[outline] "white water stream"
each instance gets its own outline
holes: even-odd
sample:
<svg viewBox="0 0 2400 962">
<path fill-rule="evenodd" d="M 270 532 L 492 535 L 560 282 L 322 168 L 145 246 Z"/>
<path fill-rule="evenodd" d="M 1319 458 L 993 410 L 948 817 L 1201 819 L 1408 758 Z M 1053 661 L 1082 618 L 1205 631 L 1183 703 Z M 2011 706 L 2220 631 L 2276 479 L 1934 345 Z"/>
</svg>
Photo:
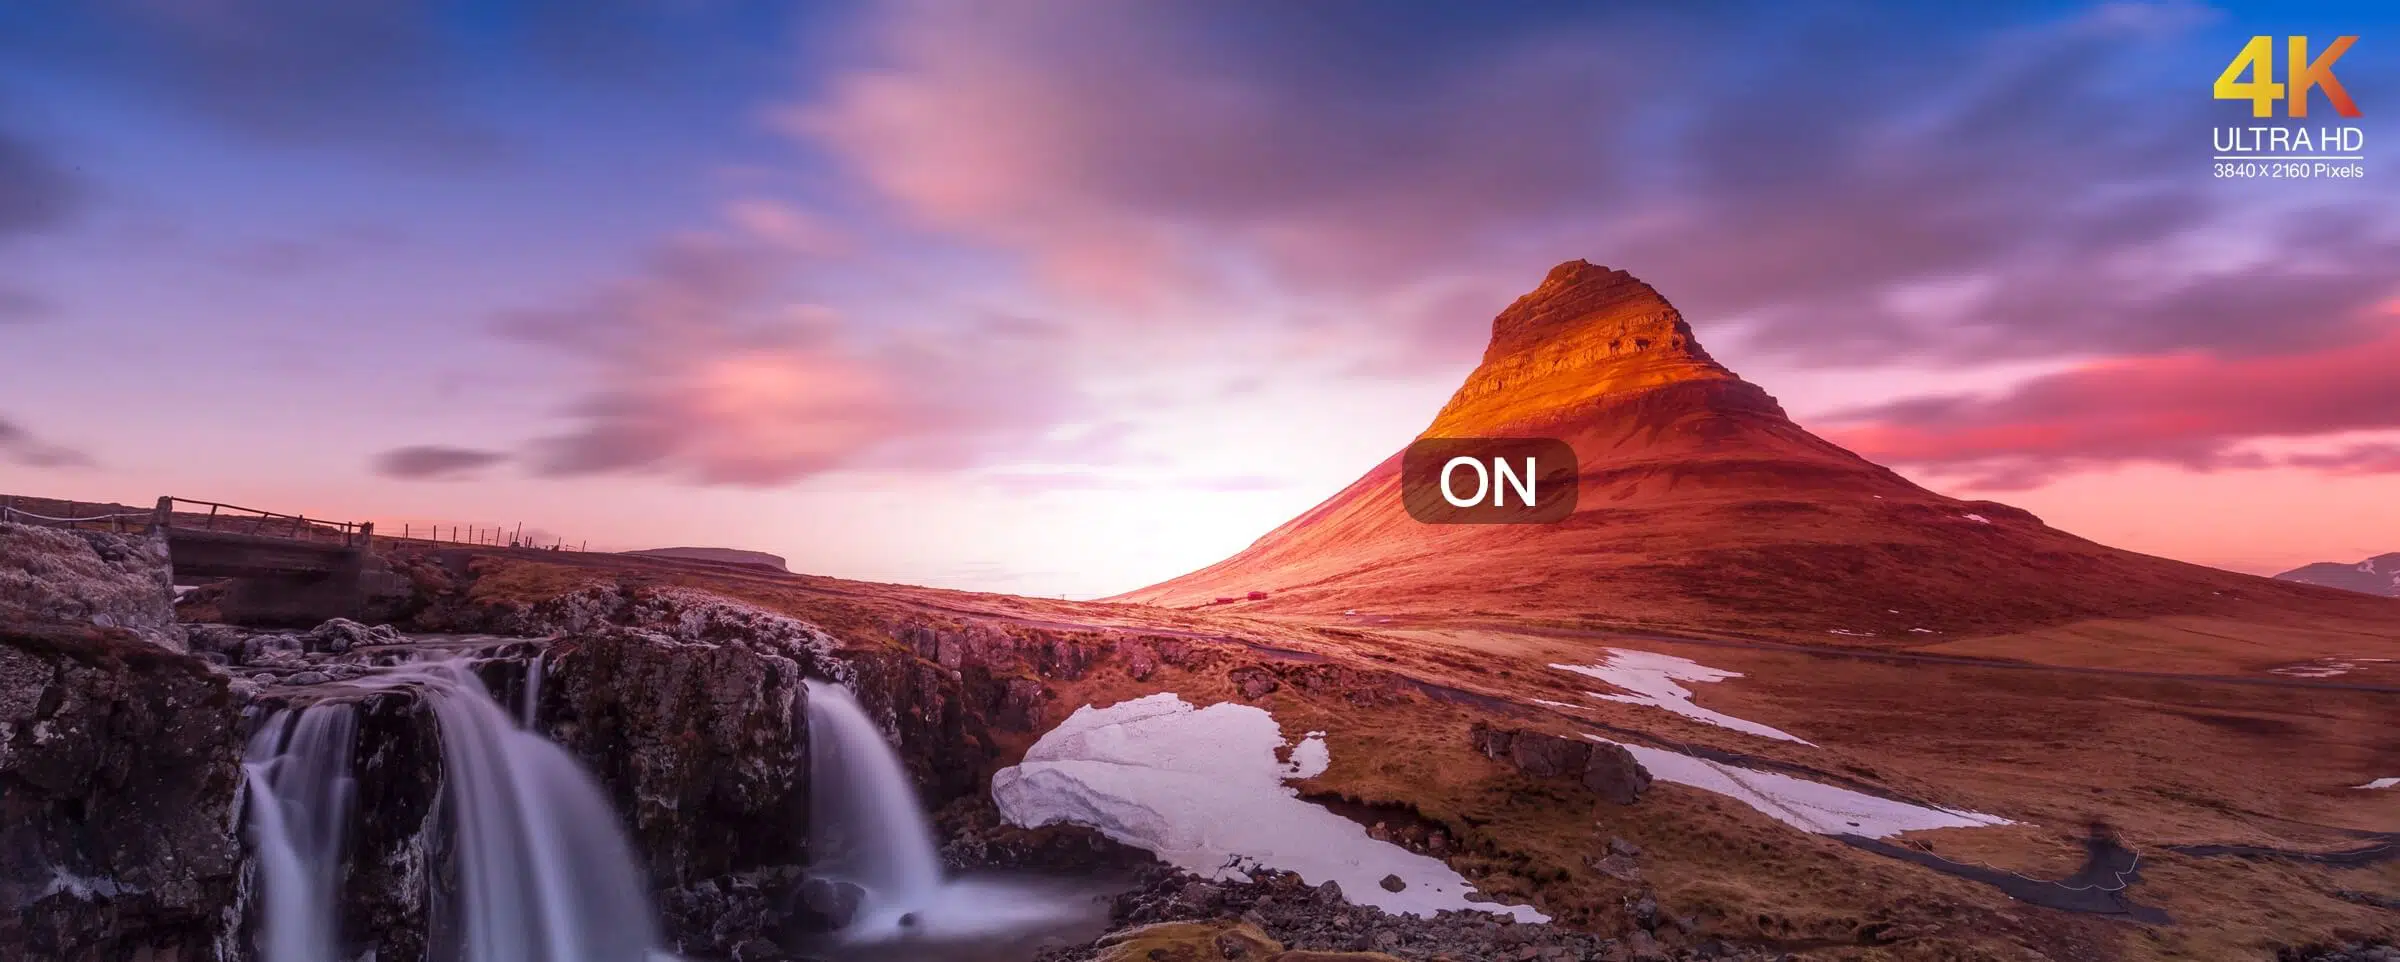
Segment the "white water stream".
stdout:
<svg viewBox="0 0 2400 962">
<path fill-rule="evenodd" d="M 414 689 L 436 717 L 443 758 L 443 804 L 457 861 L 460 962 L 651 962 L 658 944 L 645 885 L 613 812 L 596 782 L 561 747 L 529 731 L 495 701 L 464 658 L 406 664 L 352 683 L 361 687 Z M 250 819 L 265 891 L 264 962 L 329 962 L 342 957 L 336 920 L 344 828 L 352 806 L 350 768 L 356 721 L 349 705 L 328 703 L 270 720 L 250 748 L 247 770 L 255 798 Z"/>
<path fill-rule="evenodd" d="M 261 861 L 264 926 L 257 936 L 262 962 L 325 962 L 339 957 L 336 911 L 341 875 L 342 845 L 356 787 L 350 771 L 356 715 L 348 704 L 320 704 L 296 713 L 283 713 L 269 720 L 247 745 L 244 768 L 250 796 L 249 827 Z"/>
<path fill-rule="evenodd" d="M 854 946 L 896 942 L 957 943 L 994 939 L 1073 924 L 1096 911 L 1088 899 L 1080 901 L 1050 885 L 969 878 L 945 879 L 930 825 L 897 753 L 872 719 L 844 686 L 812 679 L 806 683 L 811 764 L 811 874 L 859 885 L 865 894 L 852 921 L 836 935 L 841 942 Z"/>
</svg>

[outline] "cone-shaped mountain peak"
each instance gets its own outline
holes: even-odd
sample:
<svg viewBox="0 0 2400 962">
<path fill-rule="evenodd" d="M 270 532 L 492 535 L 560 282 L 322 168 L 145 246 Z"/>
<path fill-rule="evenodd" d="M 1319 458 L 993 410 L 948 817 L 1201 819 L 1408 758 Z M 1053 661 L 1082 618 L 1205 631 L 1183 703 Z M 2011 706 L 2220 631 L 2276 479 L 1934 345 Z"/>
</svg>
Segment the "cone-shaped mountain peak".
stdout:
<svg viewBox="0 0 2400 962">
<path fill-rule="evenodd" d="M 2106 548 L 2047 527 L 2026 511 L 1993 502 L 1956 500 L 1928 490 L 1804 430 L 1765 391 L 1734 376 L 1702 350 L 1678 310 L 1634 276 L 1578 260 L 1560 265 L 1497 316 L 1485 357 L 1426 432 L 1427 437 L 1545 437 L 1567 442 L 1578 458 L 1576 508 L 1553 524 L 1427 524 L 1405 511 L 1399 454 L 1228 559 L 1120 600 L 1344 617 L 1474 618 L 1511 615 L 1615 624 L 1672 625 L 1807 639 L 1893 639 L 1895 644 L 2138 613 L 2200 611 L 2241 597 L 2318 604 L 2310 589 Z"/>
<path fill-rule="evenodd" d="M 1624 271 L 1575 260 L 1555 266 L 1535 289 L 1519 298 L 1494 318 L 1492 338 L 1482 361 L 1429 427 L 1428 436 L 1498 433 L 1527 423 L 1554 420 L 1597 399 L 1683 382 L 1739 380 L 1703 350 L 1679 311 L 1652 287 Z"/>
</svg>

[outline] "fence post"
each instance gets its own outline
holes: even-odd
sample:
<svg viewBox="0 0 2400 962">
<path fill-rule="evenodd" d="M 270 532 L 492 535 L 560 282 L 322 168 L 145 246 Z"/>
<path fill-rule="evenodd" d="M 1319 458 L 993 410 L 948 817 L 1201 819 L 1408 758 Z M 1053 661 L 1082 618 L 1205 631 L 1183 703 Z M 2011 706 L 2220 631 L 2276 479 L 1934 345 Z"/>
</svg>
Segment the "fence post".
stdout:
<svg viewBox="0 0 2400 962">
<path fill-rule="evenodd" d="M 370 521 L 360 523 L 358 528 L 359 546 L 364 550 L 371 550 L 374 524 Z"/>
<path fill-rule="evenodd" d="M 173 500 L 172 496 L 162 496 L 157 499 L 154 509 L 152 521 L 152 529 L 162 531 L 171 525 Z"/>
</svg>

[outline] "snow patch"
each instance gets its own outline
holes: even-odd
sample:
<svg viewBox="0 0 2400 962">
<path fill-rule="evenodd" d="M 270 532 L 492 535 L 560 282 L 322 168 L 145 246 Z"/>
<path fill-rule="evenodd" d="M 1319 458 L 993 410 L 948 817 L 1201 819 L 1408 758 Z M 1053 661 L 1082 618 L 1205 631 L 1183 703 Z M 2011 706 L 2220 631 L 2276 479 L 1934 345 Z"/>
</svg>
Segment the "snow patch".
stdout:
<svg viewBox="0 0 2400 962">
<path fill-rule="evenodd" d="M 1957 827 L 1984 827 L 2011 824 L 2008 819 L 1986 814 L 1929 807 L 1879 797 L 1787 775 L 1744 768 L 1666 750 L 1615 742 L 1592 735 L 1584 736 L 1594 741 L 1618 744 L 1627 749 L 1655 779 L 1681 784 L 1733 798 L 1779 821 L 1814 834 L 1884 838 L 1904 832 Z"/>
<path fill-rule="evenodd" d="M 1210 878 L 1242 878 L 1244 864 L 1295 872 L 1311 885 L 1335 880 L 1348 900 L 1398 914 L 1429 916 L 1444 909 L 1506 913 L 1522 921 L 1548 921 L 1532 907 L 1467 902 L 1473 886 L 1442 862 L 1369 837 L 1359 824 L 1299 799 L 1286 780 L 1321 774 L 1331 759 L 1321 733 L 1310 733 L 1291 749 L 1288 765 L 1275 759 L 1286 738 L 1268 711 L 1228 702 L 1197 709 L 1169 691 L 1103 707 L 1085 705 L 1037 741 L 1020 764 L 994 774 L 991 793 L 1001 813 L 1010 823 L 1028 828 L 1065 821 L 1088 825 L 1121 842 L 1143 848 L 1182 869 Z M 1388 892 L 1378 883 L 1393 874 L 1407 883 L 1400 892 Z"/>
<path fill-rule="evenodd" d="M 2400 777 L 2386 777 L 2374 779 L 2365 784 L 2355 787 L 2359 789 L 2370 790 L 2387 789 L 2400 787 Z"/>
<path fill-rule="evenodd" d="M 1964 519 L 1979 523 L 1989 525 L 1994 523 L 1989 519 L 1979 514 L 1970 513 L 1962 516 Z"/>
<path fill-rule="evenodd" d="M 1830 629 L 1828 633 L 1836 635 L 1855 637 L 1874 637 L 1875 633 L 1871 631 L 1855 631 L 1844 629 Z"/>
<path fill-rule="evenodd" d="M 2336 677 L 2358 669 L 2360 664 L 2347 659 L 2327 657 L 2308 662 L 2271 669 L 2271 673 L 2290 677 L 2312 679 Z M 2374 659 L 2360 659 L 2360 661 L 2374 661 Z"/>
<path fill-rule="evenodd" d="M 1702 708 L 1691 702 L 1693 693 L 1678 682 L 1711 683 L 1742 677 L 1741 673 L 1708 667 L 1680 657 L 1629 649 L 1607 648 L 1608 658 L 1599 665 L 1583 666 L 1552 663 L 1550 667 L 1596 678 L 1631 694 L 1586 693 L 1590 698 L 1661 708 L 1706 723 L 1775 740 L 1812 744 L 1791 734 L 1769 726 Z"/>
</svg>

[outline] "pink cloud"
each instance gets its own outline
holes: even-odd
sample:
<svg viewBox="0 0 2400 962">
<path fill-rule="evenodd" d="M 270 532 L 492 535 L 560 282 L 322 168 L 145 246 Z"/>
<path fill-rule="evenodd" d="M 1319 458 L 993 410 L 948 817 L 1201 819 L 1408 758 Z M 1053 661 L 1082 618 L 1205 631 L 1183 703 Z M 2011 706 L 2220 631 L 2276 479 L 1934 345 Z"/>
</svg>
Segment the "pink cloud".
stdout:
<svg viewBox="0 0 2400 962">
<path fill-rule="evenodd" d="M 940 471 L 964 468 L 1040 447 L 1053 427 L 1082 415 L 1082 401 L 1065 373 L 1064 333 L 1043 322 L 995 316 L 944 319 L 938 323 L 867 325 L 801 299 L 791 290 L 792 252 L 764 241 L 701 233 L 671 239 L 641 271 L 564 305 L 505 318 L 504 330 L 582 360 L 593 387 L 569 410 L 570 429 L 535 441 L 526 458 L 535 472 L 552 476 L 628 473 L 662 474 L 705 484 L 772 486 L 842 469 Z"/>
<path fill-rule="evenodd" d="M 2306 437 L 2344 431 L 2400 429 L 2400 328 L 2390 325 L 2351 345 L 2260 357 L 2227 356 L 2197 351 L 2106 359 L 2026 381 L 1996 398 L 1938 397 L 1897 402 L 1835 416 L 1842 423 L 1827 436 L 1872 459 L 1970 477 L 1979 488 L 2032 487 L 2069 471 L 2131 461 L 2165 462 L 2200 470 L 2284 464 L 2350 474 L 2400 469 L 2390 444 L 2362 444 L 2338 453 L 2271 456 L 2236 449 L 2238 442 L 2260 437 Z"/>
</svg>

